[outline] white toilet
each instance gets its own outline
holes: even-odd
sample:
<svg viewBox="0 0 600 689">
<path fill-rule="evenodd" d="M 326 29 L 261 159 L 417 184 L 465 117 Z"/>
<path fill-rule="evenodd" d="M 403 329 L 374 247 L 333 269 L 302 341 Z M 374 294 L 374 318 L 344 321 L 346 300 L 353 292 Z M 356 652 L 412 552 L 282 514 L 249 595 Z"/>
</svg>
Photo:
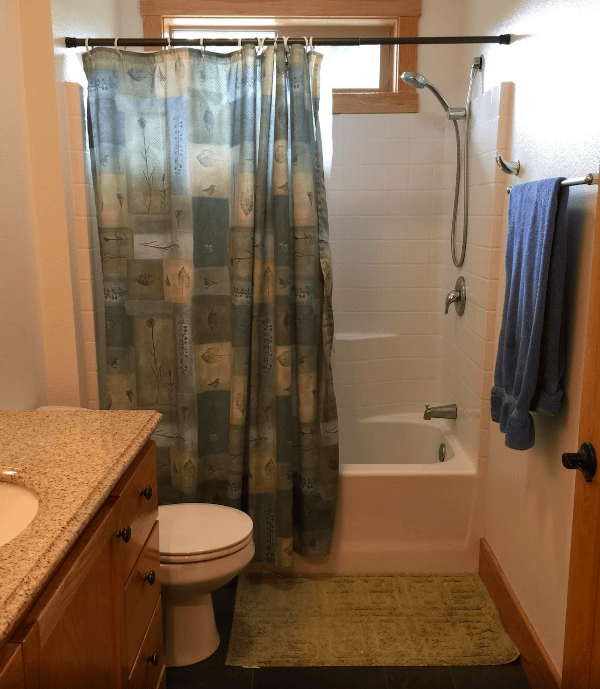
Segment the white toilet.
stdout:
<svg viewBox="0 0 600 689">
<path fill-rule="evenodd" d="M 219 505 L 198 503 L 179 504 L 159 506 L 159 525 L 160 573 L 162 588 L 164 645 L 166 666 L 183 666 L 199 662 L 209 656 L 218 648 L 220 641 L 215 622 L 211 592 L 231 581 L 254 557 L 253 523 L 251 518 L 239 510 Z"/>
</svg>

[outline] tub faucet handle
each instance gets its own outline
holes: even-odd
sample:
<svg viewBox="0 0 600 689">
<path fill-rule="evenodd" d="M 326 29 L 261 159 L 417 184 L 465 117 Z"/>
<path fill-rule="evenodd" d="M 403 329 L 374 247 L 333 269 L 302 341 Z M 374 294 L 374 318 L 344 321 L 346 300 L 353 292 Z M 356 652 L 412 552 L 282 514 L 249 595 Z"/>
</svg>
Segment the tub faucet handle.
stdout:
<svg viewBox="0 0 600 689">
<path fill-rule="evenodd" d="M 458 316 L 462 316 L 464 312 L 466 300 L 466 290 L 464 277 L 460 276 L 457 280 L 453 291 L 448 294 L 445 300 L 445 314 L 448 314 L 449 307 L 454 302 L 456 310 Z"/>
</svg>

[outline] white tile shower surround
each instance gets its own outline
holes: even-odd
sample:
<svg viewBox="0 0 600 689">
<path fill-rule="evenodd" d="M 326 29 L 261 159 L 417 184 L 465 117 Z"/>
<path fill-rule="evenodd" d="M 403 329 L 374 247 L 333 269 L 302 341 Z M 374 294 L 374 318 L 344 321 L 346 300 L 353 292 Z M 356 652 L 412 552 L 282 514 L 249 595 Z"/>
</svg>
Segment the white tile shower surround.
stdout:
<svg viewBox="0 0 600 689">
<path fill-rule="evenodd" d="M 77 314 L 78 338 L 83 350 L 79 363 L 81 376 L 85 378 L 86 384 L 81 396 L 81 405 L 93 409 L 108 408 L 105 390 L 106 360 L 104 342 L 104 315 L 102 273 L 99 255 L 99 247 L 94 196 L 84 114 L 84 96 L 81 87 L 75 83 L 64 83 L 71 169 L 73 208 L 71 243 L 72 255 L 76 256 L 76 275 L 73 279 L 73 289 L 76 301 L 79 305 L 79 314 Z"/>
<path fill-rule="evenodd" d="M 504 264 L 500 244 L 508 199 L 506 188 L 512 180 L 495 165 L 496 150 L 510 159 L 509 143 L 511 134 L 514 84 L 505 82 L 478 97 L 473 103 L 473 114 L 470 159 L 469 235 L 465 263 L 460 269 L 453 266 L 447 253 L 443 256 L 447 285 L 453 285 L 458 275 L 463 274 L 466 278 L 468 301 L 464 315 L 458 318 L 452 308 L 450 318 L 443 319 L 443 363 L 441 383 L 443 392 L 459 406 L 459 413 L 456 424 L 456 432 L 463 445 L 469 448 L 473 456 L 483 459 L 487 458 L 490 422 L 490 396 L 495 362 L 493 358 L 498 276 Z M 439 291 L 438 299 L 444 299 L 443 290 Z"/>
<path fill-rule="evenodd" d="M 334 308 L 337 333 L 334 360 L 334 376 L 342 426 L 350 427 L 354 418 L 418 409 L 422 405 L 454 402 L 460 407 L 455 431 L 474 459 L 487 456 L 496 289 L 501 256 L 499 247 L 508 179 L 494 164 L 496 150 L 508 155 L 512 106 L 512 84 L 502 84 L 474 99 L 470 144 L 470 212 L 468 245 L 464 267 L 457 269 L 450 262 L 449 243 L 456 160 L 454 127 L 445 121 L 443 112 L 410 115 L 340 116 L 334 117 L 334 156 L 329 201 L 334 277 Z M 448 317 L 443 314 L 444 298 L 461 273 L 467 280 L 468 305 L 463 318 L 456 317 L 453 306 Z M 457 220 L 457 235 L 462 236 L 462 213 Z"/>
</svg>

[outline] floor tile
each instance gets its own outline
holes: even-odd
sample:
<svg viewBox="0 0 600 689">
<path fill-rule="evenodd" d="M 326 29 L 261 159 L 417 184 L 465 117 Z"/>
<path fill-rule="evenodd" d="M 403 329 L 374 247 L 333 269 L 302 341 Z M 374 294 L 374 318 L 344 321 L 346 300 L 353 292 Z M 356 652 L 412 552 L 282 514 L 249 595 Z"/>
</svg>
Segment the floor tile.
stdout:
<svg viewBox="0 0 600 689">
<path fill-rule="evenodd" d="M 455 689 L 449 667 L 396 667 L 386 667 L 386 672 L 388 689 Z"/>
<path fill-rule="evenodd" d="M 262 668 L 254 670 L 254 680 L 253 689 L 386 689 L 386 680 L 384 668 L 378 667 L 287 667 L 285 668 Z"/>
<path fill-rule="evenodd" d="M 457 689 L 532 689 L 529 683 L 522 667 L 520 664 L 509 664 L 511 665 L 493 666 L 482 666 L 454 667 L 450 668 L 451 674 Z"/>
</svg>

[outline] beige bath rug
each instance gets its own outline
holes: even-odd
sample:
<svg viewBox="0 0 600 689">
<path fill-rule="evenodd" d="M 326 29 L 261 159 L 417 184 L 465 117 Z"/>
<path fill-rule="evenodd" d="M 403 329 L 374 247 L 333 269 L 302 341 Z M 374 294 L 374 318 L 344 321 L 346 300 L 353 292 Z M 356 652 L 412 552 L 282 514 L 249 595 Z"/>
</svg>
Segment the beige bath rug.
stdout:
<svg viewBox="0 0 600 689">
<path fill-rule="evenodd" d="M 478 575 L 461 573 L 437 575 L 409 574 L 334 576 L 309 576 L 262 574 L 239 575 L 233 624 L 226 664 L 245 667 L 292 666 L 430 666 L 491 665 L 508 663 L 516 659 L 519 653 L 504 630 L 498 612 Z"/>
</svg>

